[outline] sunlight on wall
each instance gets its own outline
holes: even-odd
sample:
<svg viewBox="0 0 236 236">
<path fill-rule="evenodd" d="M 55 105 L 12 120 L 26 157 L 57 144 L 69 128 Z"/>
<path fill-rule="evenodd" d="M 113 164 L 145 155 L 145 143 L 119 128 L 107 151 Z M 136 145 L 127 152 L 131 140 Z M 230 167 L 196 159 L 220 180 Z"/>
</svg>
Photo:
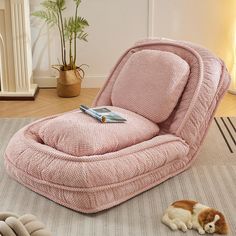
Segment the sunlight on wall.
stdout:
<svg viewBox="0 0 236 236">
<path fill-rule="evenodd" d="M 236 94 L 236 16 L 235 19 L 234 34 L 234 41 L 233 56 L 233 62 L 232 71 L 229 72 L 231 72 L 232 82 L 230 88 L 230 92 Z"/>
<path fill-rule="evenodd" d="M 5 63 L 4 52 L 4 44 L 2 35 L 0 33 L 0 91 L 4 90 L 3 89 L 3 79 L 5 68 L 4 68 L 5 66 L 4 61 Z"/>
<path fill-rule="evenodd" d="M 235 25 L 236 15 L 236 0 L 229 0 L 225 1 L 219 0 L 206 0 L 202 1 L 190 0 L 182 0 L 174 1 L 158 0 L 157 8 L 155 34 L 160 37 L 172 38 L 173 39 L 190 41 L 204 46 L 213 52 L 218 56 L 222 58 L 233 78 L 234 76 L 234 51 L 236 44 L 234 44 Z"/>
<path fill-rule="evenodd" d="M 232 81 L 230 86 L 230 90 L 235 90 L 236 93 L 236 0 L 228 0 L 223 9 L 222 14 L 223 18 L 222 25 L 225 29 L 225 35 L 223 35 L 221 44 L 219 44 L 219 49 L 218 54 L 224 61 L 231 75 Z"/>
<path fill-rule="evenodd" d="M 2 37 L 0 33 L 0 92 L 2 89 L 2 45 L 1 47 L 2 43 Z"/>
</svg>

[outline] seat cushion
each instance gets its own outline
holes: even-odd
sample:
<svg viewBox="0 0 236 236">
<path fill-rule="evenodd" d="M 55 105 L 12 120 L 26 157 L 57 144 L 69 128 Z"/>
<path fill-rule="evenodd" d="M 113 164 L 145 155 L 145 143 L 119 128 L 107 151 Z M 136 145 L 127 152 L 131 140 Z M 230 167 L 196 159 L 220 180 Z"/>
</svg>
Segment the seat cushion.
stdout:
<svg viewBox="0 0 236 236">
<path fill-rule="evenodd" d="M 69 112 L 50 120 L 41 126 L 39 130 L 39 136 L 43 143 L 65 153 L 77 156 L 83 156 L 103 154 L 116 151 L 121 149 L 147 140 L 157 135 L 159 131 L 158 125 L 137 114 L 121 108 L 107 106 L 107 108 L 118 113 L 128 120 L 124 123 L 101 123 L 88 115 L 79 111 Z"/>
<path fill-rule="evenodd" d="M 133 54 L 123 67 L 114 84 L 111 97 L 112 103 L 115 106 L 127 109 L 137 113 L 151 120 L 156 123 L 162 122 L 168 118 L 176 105 L 182 93 L 188 79 L 190 69 L 186 61 L 173 53 L 156 50 L 143 50 Z"/>
</svg>

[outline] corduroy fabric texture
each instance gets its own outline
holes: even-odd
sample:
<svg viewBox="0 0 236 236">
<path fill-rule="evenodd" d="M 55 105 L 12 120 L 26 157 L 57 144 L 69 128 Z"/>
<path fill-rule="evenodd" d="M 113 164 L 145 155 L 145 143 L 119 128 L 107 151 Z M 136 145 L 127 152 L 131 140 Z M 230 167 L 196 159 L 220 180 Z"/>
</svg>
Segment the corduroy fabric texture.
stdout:
<svg viewBox="0 0 236 236">
<path fill-rule="evenodd" d="M 135 46 L 127 50 L 118 61 L 111 72 L 109 77 L 97 96 L 93 104 L 94 106 L 107 105 L 112 105 L 111 98 L 114 84 L 122 69 L 134 52 L 145 50 L 159 50 L 173 53 L 180 57 L 188 63 L 190 67 L 190 71 L 189 78 L 181 97 L 178 102 L 175 108 L 168 118 L 168 119 L 163 122 L 158 124 L 160 128 L 160 134 L 171 133 L 183 138 L 190 146 L 190 151 L 188 155 L 190 162 L 194 159 L 212 120 L 214 112 L 220 100 L 230 84 L 230 77 L 223 61 L 217 57 L 208 50 L 198 45 L 188 42 L 165 39 L 148 39 L 136 43 Z"/>
<path fill-rule="evenodd" d="M 99 106 L 112 106 L 111 97 L 113 87 L 117 77 L 125 64 L 135 51 L 150 50 L 161 50 L 173 53 L 185 60 L 190 65 L 190 74 L 184 90 L 175 108 L 167 120 L 159 124 L 160 130 L 158 136 L 114 152 L 99 155 L 79 156 L 70 155 L 44 144 L 38 135 L 38 131 L 42 123 L 48 122 L 57 116 L 42 119 L 24 128 L 15 134 L 7 147 L 5 155 L 5 162 L 8 173 L 20 182 L 35 191 L 61 204 L 73 209 L 87 213 L 100 211 L 118 204 L 146 190 L 183 171 L 190 166 L 202 142 L 219 101 L 228 87 L 230 79 L 222 61 L 203 48 L 183 42 L 174 42 L 166 40 L 149 40 L 138 44 L 126 52 L 117 63 L 106 83 L 95 100 L 94 105 Z"/>
<path fill-rule="evenodd" d="M 135 113 L 121 108 L 107 106 L 107 108 L 119 114 L 128 121 L 124 123 L 101 123 L 92 117 L 78 110 L 66 113 L 42 124 L 38 132 L 40 138 L 42 139 L 43 143 L 58 150 L 75 156 L 98 155 L 116 151 L 150 139 L 157 135 L 159 131 L 158 125 Z"/>
<path fill-rule="evenodd" d="M 32 135 L 31 130 L 32 126 L 41 126 L 41 121 L 38 121 L 18 131 L 11 140 L 8 146 L 9 147 L 18 142 L 18 146 L 13 149 L 7 148 L 5 155 L 8 162 L 33 177 L 56 184 L 69 187 L 84 188 L 103 186 L 111 184 L 118 184 L 123 181 L 130 181 L 131 179 L 155 170 L 165 164 L 170 163 L 178 159 L 182 162 L 186 159 L 182 158 L 188 154 L 188 147 L 182 139 L 172 135 L 165 135 L 157 136 L 149 140 L 118 151 L 109 153 L 102 155 L 80 156 L 80 157 L 69 155 L 43 144 L 39 144 Z M 19 161 L 14 160 L 16 155 Z M 24 133 L 28 134 L 26 137 Z"/>
<path fill-rule="evenodd" d="M 25 214 L 21 216 L 18 216 L 17 214 L 9 212 L 0 212 L 0 235 L 3 236 L 52 236 L 52 233 L 46 229 L 44 224 L 37 219 L 35 215 L 29 214 Z"/>
<path fill-rule="evenodd" d="M 26 212 L 30 212 L 36 215 L 40 221 L 45 222 L 46 228 L 51 230 L 54 236 L 109 236 L 113 235 L 126 236 L 184 236 L 200 236 L 195 230 L 189 230 L 186 235 L 181 231 L 173 232 L 167 227 L 161 223 L 161 219 L 165 210 L 170 204 L 178 199 L 193 199 L 207 205 L 215 208 L 223 212 L 230 226 L 230 232 L 228 236 L 236 236 L 236 228 L 235 207 L 236 189 L 236 160 L 235 155 L 236 151 L 236 147 L 232 138 L 226 127 L 229 129 L 234 138 L 236 138 L 236 117 L 223 118 L 227 126 L 225 126 L 221 118 L 214 119 L 203 145 L 194 164 L 186 171 L 176 176 L 120 205 L 109 210 L 90 215 L 86 214 L 81 214 L 77 212 L 61 206 L 36 193 L 31 191 L 8 176 L 4 168 L 4 161 L 3 154 L 8 142 L 17 130 L 33 121 L 31 118 L 9 118 L 0 118 L 0 157 L 0 171 L 1 177 L 0 186 L 1 192 L 0 196 L 1 208 L 2 211 L 12 211 L 20 215 Z M 225 141 L 224 136 L 232 148 L 234 153 L 231 153 Z M 219 124 L 223 132 L 223 137 L 216 123 L 216 119 Z"/>
<path fill-rule="evenodd" d="M 153 121 L 153 122 L 158 123 L 165 121 L 169 116 L 178 102 L 179 97 L 180 97 L 188 79 L 189 73 L 189 66 L 186 61 L 173 53 L 156 50 L 143 50 L 135 53 L 131 56 L 122 69 L 115 82 L 112 91 L 111 98 L 113 106 L 118 106 L 137 113 Z"/>
</svg>

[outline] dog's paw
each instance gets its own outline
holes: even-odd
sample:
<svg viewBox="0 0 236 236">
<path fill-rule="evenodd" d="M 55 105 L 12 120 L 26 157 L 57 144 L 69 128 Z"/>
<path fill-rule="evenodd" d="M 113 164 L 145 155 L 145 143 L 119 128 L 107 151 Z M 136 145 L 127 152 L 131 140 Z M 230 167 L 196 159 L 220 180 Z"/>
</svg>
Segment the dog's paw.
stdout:
<svg viewBox="0 0 236 236">
<path fill-rule="evenodd" d="M 192 222 L 187 222 L 187 224 L 186 224 L 188 229 L 192 229 L 193 227 L 193 226 Z"/>
<path fill-rule="evenodd" d="M 181 228 L 182 231 L 185 232 L 188 230 L 187 226 L 186 225 L 182 225 Z"/>
<path fill-rule="evenodd" d="M 202 235 L 206 233 L 205 232 L 203 229 L 198 229 L 198 233 Z"/>
<path fill-rule="evenodd" d="M 172 223 L 170 224 L 170 228 L 174 231 L 178 230 L 178 228 L 176 224 Z"/>
</svg>

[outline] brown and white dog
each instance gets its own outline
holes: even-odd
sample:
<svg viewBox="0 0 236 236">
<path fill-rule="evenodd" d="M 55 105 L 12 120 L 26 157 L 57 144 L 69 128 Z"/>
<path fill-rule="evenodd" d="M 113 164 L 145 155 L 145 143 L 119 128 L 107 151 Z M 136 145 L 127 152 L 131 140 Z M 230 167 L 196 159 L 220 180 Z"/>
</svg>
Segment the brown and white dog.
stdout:
<svg viewBox="0 0 236 236">
<path fill-rule="evenodd" d="M 189 229 L 195 229 L 201 234 L 209 233 L 228 234 L 228 227 L 224 215 L 220 212 L 214 209 L 207 206 L 201 204 L 195 201 L 187 200 L 181 200 L 173 203 L 168 207 L 161 221 L 168 226 L 173 230 L 181 229 L 184 233 Z"/>
</svg>

